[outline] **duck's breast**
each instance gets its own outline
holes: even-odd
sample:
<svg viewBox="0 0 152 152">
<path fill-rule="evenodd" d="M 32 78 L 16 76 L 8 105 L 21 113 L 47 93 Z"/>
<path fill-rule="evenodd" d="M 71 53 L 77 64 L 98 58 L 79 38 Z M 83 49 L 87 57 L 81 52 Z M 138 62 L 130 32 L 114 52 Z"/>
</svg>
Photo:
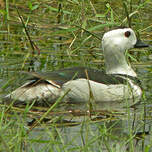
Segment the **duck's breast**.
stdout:
<svg viewBox="0 0 152 152">
<path fill-rule="evenodd" d="M 137 86 L 133 84 L 127 83 L 129 84 L 114 84 L 108 85 L 96 82 L 91 80 L 83 79 L 76 79 L 78 80 L 73 80 L 69 81 L 63 85 L 63 88 L 64 90 L 71 89 L 67 96 L 72 100 L 74 101 L 85 102 L 89 101 L 90 98 L 92 98 L 97 102 L 107 102 L 130 99 L 135 99 L 135 97 L 138 101 L 142 93 L 140 87 Z"/>
</svg>

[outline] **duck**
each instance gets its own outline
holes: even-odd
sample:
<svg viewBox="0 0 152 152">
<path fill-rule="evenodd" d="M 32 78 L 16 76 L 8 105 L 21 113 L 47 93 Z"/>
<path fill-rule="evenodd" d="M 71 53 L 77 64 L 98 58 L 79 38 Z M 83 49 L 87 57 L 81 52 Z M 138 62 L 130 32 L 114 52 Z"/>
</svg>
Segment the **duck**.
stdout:
<svg viewBox="0 0 152 152">
<path fill-rule="evenodd" d="M 18 103 L 18 104 L 25 103 L 25 104 L 34 101 L 39 104 L 44 102 L 51 103 L 56 101 L 60 97 L 64 96 L 63 102 L 81 103 L 86 103 L 90 101 L 90 99 L 98 103 L 104 103 L 120 101 L 124 102 L 127 100 L 131 100 L 131 103 L 135 103 L 140 100 L 142 94 L 142 90 L 139 85 L 139 81 L 135 72 L 129 63 L 127 62 L 125 54 L 127 50 L 134 48 L 142 48 L 150 46 L 144 43 L 140 40 L 138 40 L 133 29 L 129 28 L 119 28 L 106 32 L 103 36 L 101 43 L 104 57 L 105 67 L 105 71 L 93 68 L 85 67 L 72 67 L 43 73 L 37 72 L 32 72 L 28 73 L 31 77 L 27 82 L 4 97 L 8 100 L 8 99 Z"/>
</svg>

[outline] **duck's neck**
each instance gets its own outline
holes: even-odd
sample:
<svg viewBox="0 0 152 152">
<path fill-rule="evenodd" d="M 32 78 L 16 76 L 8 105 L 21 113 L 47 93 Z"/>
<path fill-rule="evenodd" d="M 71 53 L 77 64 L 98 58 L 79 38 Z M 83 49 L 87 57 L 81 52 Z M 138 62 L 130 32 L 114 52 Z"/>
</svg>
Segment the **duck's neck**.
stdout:
<svg viewBox="0 0 152 152">
<path fill-rule="evenodd" d="M 129 66 L 127 62 L 125 57 L 124 52 L 119 51 L 115 52 L 114 50 L 111 52 L 105 51 L 104 54 L 105 61 L 106 71 L 107 74 L 122 74 L 131 76 L 135 77 L 137 76 L 133 69 Z"/>
</svg>

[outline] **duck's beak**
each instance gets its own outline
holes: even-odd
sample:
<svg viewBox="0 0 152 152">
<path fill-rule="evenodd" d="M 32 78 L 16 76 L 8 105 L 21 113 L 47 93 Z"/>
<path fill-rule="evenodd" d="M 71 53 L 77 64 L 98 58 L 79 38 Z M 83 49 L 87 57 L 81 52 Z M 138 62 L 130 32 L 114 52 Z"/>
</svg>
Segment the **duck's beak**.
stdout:
<svg viewBox="0 0 152 152">
<path fill-rule="evenodd" d="M 137 40 L 136 45 L 135 43 L 134 48 L 138 48 L 149 47 L 149 46 L 150 45 L 146 44 L 140 40 Z"/>
</svg>

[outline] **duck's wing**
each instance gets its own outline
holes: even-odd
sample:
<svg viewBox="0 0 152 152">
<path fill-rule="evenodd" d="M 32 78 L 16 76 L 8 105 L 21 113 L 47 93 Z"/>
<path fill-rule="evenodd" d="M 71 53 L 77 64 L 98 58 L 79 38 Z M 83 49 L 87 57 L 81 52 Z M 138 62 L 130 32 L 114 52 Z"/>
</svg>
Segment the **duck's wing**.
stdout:
<svg viewBox="0 0 152 152">
<path fill-rule="evenodd" d="M 68 81 L 83 78 L 91 80 L 97 82 L 109 85 L 110 84 L 120 84 L 124 83 L 124 79 L 115 75 L 112 75 L 106 74 L 102 71 L 100 70 L 94 69 L 83 67 L 75 67 L 73 68 L 67 68 L 55 71 L 48 72 L 44 73 L 39 72 L 31 72 L 27 74 L 29 74 L 33 77 L 31 77 L 32 80 L 41 81 L 39 80 L 43 81 L 52 82 L 61 86 Z"/>
</svg>

